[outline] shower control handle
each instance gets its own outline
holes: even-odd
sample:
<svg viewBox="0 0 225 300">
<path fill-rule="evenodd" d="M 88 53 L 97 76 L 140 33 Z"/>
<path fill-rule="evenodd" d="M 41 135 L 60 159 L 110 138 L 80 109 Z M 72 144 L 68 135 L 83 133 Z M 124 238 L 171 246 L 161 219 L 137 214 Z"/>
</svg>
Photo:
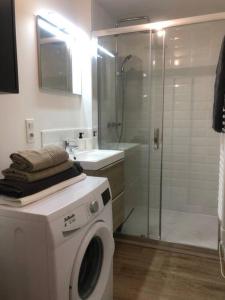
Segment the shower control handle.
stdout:
<svg viewBox="0 0 225 300">
<path fill-rule="evenodd" d="M 158 150 L 160 147 L 160 132 L 159 128 L 154 128 L 154 150 Z"/>
<path fill-rule="evenodd" d="M 107 124 L 107 128 L 116 128 L 122 126 L 122 123 L 118 122 L 108 122 Z"/>
</svg>

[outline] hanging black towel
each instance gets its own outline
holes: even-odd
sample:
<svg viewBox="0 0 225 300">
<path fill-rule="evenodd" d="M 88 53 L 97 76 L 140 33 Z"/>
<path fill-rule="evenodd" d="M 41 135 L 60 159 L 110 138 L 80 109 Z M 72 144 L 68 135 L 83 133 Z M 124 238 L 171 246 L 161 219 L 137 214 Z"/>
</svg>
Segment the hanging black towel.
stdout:
<svg viewBox="0 0 225 300">
<path fill-rule="evenodd" d="M 216 77 L 214 89 L 214 97 L 213 116 L 213 129 L 217 132 L 225 132 L 223 123 L 223 119 L 225 104 L 225 38 L 224 36 L 223 41 L 221 47 L 219 58 L 216 71 Z"/>
</svg>

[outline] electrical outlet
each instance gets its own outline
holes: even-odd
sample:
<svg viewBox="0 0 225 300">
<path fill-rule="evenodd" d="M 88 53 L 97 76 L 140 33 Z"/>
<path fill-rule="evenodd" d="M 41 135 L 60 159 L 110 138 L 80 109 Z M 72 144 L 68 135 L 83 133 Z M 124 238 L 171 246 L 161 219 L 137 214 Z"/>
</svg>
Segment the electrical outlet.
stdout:
<svg viewBox="0 0 225 300">
<path fill-rule="evenodd" d="M 33 144 L 35 142 L 34 127 L 34 119 L 27 119 L 25 120 L 26 130 L 26 135 L 27 143 L 29 144 Z"/>
</svg>

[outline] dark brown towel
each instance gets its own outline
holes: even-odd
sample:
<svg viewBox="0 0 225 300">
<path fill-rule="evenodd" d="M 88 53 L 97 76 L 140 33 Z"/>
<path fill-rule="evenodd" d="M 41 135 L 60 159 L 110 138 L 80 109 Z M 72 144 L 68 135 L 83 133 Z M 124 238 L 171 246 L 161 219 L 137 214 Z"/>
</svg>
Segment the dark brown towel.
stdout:
<svg viewBox="0 0 225 300">
<path fill-rule="evenodd" d="M 5 179 L 0 180 L 0 194 L 2 194 L 10 197 L 19 198 L 25 197 L 34 194 L 52 186 L 61 182 L 77 176 L 81 174 L 82 172 L 82 168 L 76 163 L 75 162 L 73 167 L 65 171 L 53 176 L 49 177 L 45 179 L 30 183 Z"/>
<path fill-rule="evenodd" d="M 19 151 L 10 155 L 10 157 L 13 162 L 10 167 L 20 170 L 28 172 L 34 172 L 39 171 L 56 166 L 68 160 L 69 156 L 67 152 L 63 149 L 60 147 L 53 145 L 51 145 L 39 150 L 29 150 Z"/>
<path fill-rule="evenodd" d="M 67 161 L 56 166 L 39 171 L 33 172 L 27 172 L 16 169 L 11 167 L 2 171 L 3 176 L 4 174 L 5 179 L 22 181 L 25 182 L 33 182 L 44 179 L 48 177 L 52 176 L 67 170 L 73 166 L 74 162 L 70 160 Z"/>
</svg>

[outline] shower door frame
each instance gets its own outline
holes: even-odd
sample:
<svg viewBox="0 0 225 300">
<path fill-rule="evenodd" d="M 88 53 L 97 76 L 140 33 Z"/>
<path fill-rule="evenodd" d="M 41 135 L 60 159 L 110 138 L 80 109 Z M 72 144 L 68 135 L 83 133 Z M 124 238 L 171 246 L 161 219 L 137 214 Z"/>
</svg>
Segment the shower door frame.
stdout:
<svg viewBox="0 0 225 300">
<path fill-rule="evenodd" d="M 225 20 L 225 12 L 196 16 L 190 17 L 157 22 L 148 23 L 144 24 L 112 28 L 94 31 L 92 33 L 92 38 L 96 47 L 97 45 L 97 41 L 99 37 L 113 36 L 123 34 L 134 33 L 146 31 L 149 31 L 150 37 L 150 44 L 152 39 L 152 33 L 174 27 L 185 25 L 198 24 L 207 22 Z M 94 78 L 92 85 L 93 108 L 93 112 L 97 110 L 99 115 L 98 104 L 98 85 L 97 74 L 98 76 L 97 67 L 97 55 L 92 57 L 92 78 Z M 163 147 L 163 129 L 160 135 L 161 139 L 161 160 L 160 189 L 159 212 L 159 233 L 158 240 L 161 240 L 162 220 L 162 181 Z M 150 207 L 150 196 L 148 191 L 148 223 L 147 236 L 149 239 L 150 235 L 149 213 Z M 162 76 L 163 84 L 162 97 L 163 95 L 162 104 L 164 108 L 164 97 L 165 99 L 164 91 L 165 69 L 164 67 Z M 165 47 L 163 46 L 163 55 L 162 60 L 165 65 Z M 93 123 L 96 123 L 95 128 L 98 124 L 99 127 L 99 119 Z M 150 46 L 150 60 L 151 58 L 151 44 Z M 98 141 L 100 141 L 100 135 L 98 135 Z M 162 129 L 163 127 L 163 116 L 162 118 Z M 163 45 L 165 41 L 163 36 Z M 149 158 L 149 164 L 150 162 L 150 156 Z M 97 53 L 97 47 L 96 48 Z"/>
</svg>

